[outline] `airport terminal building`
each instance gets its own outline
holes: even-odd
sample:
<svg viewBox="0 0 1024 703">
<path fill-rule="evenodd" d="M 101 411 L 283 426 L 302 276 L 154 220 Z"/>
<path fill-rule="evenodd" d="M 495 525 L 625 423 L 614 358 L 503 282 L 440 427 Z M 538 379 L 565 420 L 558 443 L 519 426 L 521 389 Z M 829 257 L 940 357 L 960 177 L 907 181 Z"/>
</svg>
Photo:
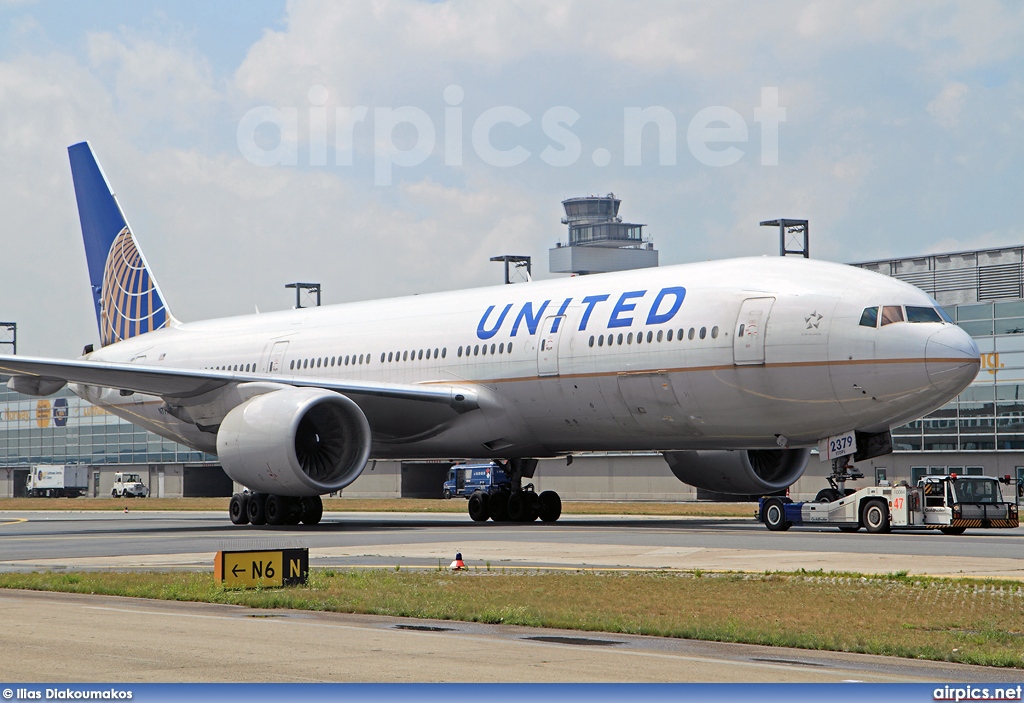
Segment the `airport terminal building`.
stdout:
<svg viewBox="0 0 1024 703">
<path fill-rule="evenodd" d="M 906 281 L 930 293 L 960 326 L 973 336 L 981 351 L 982 369 L 976 381 L 955 400 L 930 415 L 893 431 L 894 453 L 859 464 L 866 482 L 916 480 L 920 475 L 955 473 L 1012 476 L 1024 485 L 1024 246 L 862 262 L 857 266 Z M 229 496 L 234 488 L 214 458 L 152 434 L 81 400 L 66 389 L 46 399 L 20 395 L 0 384 L 0 497 L 22 495 L 29 470 L 36 465 L 75 464 L 90 466 L 88 496 L 108 496 L 116 471 L 138 472 L 154 497 Z M 711 497 L 677 480 L 659 453 L 577 455 L 570 467 L 564 459 L 542 460 L 534 482 L 540 490 L 552 489 L 568 500 L 688 500 Z M 443 462 L 370 462 L 359 479 L 342 493 L 347 497 L 438 497 L 449 465 Z M 831 466 L 813 454 L 806 472 L 790 491 L 794 498 L 811 498 L 823 487 Z"/>
</svg>

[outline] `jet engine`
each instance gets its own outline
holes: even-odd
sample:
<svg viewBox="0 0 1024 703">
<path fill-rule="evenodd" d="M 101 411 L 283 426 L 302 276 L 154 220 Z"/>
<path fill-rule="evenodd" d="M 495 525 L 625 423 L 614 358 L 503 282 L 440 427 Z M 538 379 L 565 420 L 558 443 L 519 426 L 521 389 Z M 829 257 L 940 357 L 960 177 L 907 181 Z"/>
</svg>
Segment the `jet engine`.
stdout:
<svg viewBox="0 0 1024 703">
<path fill-rule="evenodd" d="M 343 395 L 315 388 L 286 388 L 254 397 L 233 408 L 222 421 L 217 436 L 217 452 L 225 473 L 234 480 L 257 492 L 287 496 L 311 496 L 336 491 L 350 484 L 360 475 L 368 459 L 371 443 L 371 432 L 364 414 L 355 402 Z"/>
<path fill-rule="evenodd" d="M 754 495 L 772 493 L 785 489 L 799 479 L 808 464 L 811 449 L 759 449 L 751 450 L 678 451 L 664 453 L 665 459 L 673 473 L 678 479 L 692 486 L 717 493 L 741 495 Z"/>
</svg>

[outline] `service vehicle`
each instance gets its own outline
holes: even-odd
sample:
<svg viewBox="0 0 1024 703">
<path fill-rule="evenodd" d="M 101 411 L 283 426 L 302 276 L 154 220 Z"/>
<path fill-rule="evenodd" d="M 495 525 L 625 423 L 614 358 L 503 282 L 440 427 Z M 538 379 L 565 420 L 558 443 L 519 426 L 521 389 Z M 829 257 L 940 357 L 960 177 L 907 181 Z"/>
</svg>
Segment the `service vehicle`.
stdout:
<svg viewBox="0 0 1024 703">
<path fill-rule="evenodd" d="M 846 491 L 844 495 L 834 488 L 821 491 L 816 502 L 794 502 L 785 497 L 764 497 L 759 502 L 758 516 L 771 531 L 783 531 L 794 525 L 837 526 L 841 531 L 854 532 L 863 527 L 870 533 L 885 533 L 893 529 L 938 529 L 946 534 L 961 534 L 968 528 L 1017 528 L 1019 523 L 1017 502 L 1003 499 L 1000 483 L 1011 484 L 1011 477 L 1000 478 L 951 474 L 947 476 L 928 476 L 921 479 L 915 487 L 904 482 L 895 486 L 881 485 Z"/>
<path fill-rule="evenodd" d="M 35 465 L 29 473 L 26 482 L 26 495 L 30 497 L 78 497 L 84 495 L 88 488 L 88 474 L 86 466 L 70 465 Z"/>
<path fill-rule="evenodd" d="M 469 499 L 473 492 L 481 490 L 489 493 L 501 487 L 508 487 L 511 482 L 501 467 L 491 462 L 484 463 L 456 465 L 450 468 L 446 480 L 443 485 L 443 498 L 448 499 L 459 496 Z"/>
<path fill-rule="evenodd" d="M 115 498 L 122 497 L 148 497 L 149 492 L 148 489 L 142 481 L 140 475 L 136 473 L 129 473 L 117 472 L 111 492 L 111 496 Z"/>
</svg>

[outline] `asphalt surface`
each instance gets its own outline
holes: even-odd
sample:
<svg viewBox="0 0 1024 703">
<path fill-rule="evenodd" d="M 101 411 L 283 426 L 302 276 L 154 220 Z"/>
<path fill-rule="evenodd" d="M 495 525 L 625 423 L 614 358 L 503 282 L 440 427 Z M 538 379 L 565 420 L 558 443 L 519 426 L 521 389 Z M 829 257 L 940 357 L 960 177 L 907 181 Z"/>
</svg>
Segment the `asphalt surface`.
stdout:
<svg viewBox="0 0 1024 703">
<path fill-rule="evenodd" d="M 1019 671 L 872 656 L 660 638 L 451 622 L 278 610 L 255 610 L 244 607 L 70 594 L 0 591 L 4 627 L 0 628 L 0 681 L 61 682 L 115 681 L 119 683 L 162 682 L 714 682 L 1021 682 Z"/>
<path fill-rule="evenodd" d="M 936 531 L 883 534 L 842 533 L 834 528 L 795 528 L 783 533 L 771 533 L 753 519 L 710 519 L 565 515 L 557 524 L 476 523 L 459 514 L 327 513 L 321 525 L 286 527 L 233 527 L 224 514 L 208 512 L 0 512 L 0 570 L 33 570 L 43 568 L 209 568 L 216 550 L 309 547 L 312 566 L 435 566 L 449 563 L 459 551 L 470 567 L 614 568 L 735 570 L 748 571 L 815 569 L 877 573 L 905 571 L 917 574 L 1024 579 L 1024 527 L 1011 530 L 969 530 L 965 535 L 947 536 Z"/>
<path fill-rule="evenodd" d="M 0 590 L 0 679 L 27 681 L 367 681 L 464 681 L 466 657 L 495 664 L 474 669 L 474 680 L 486 682 L 707 681 L 800 682 L 875 681 L 963 681 L 1020 682 L 1022 672 L 882 657 L 655 638 L 323 613 L 249 610 L 241 607 Z M 773 534 L 752 519 L 712 519 L 566 515 L 556 524 L 475 523 L 462 514 L 328 513 L 318 527 L 235 527 L 219 512 L 58 512 L 0 512 L 0 571 L 85 569 L 211 569 L 215 551 L 309 547 L 311 566 L 392 566 L 436 568 L 461 552 L 469 568 L 794 570 L 799 568 L 882 573 L 905 570 L 915 574 L 1024 578 L 1024 530 L 970 531 L 957 537 L 928 532 L 879 535 L 841 533 L 833 528 L 808 528 Z"/>
</svg>

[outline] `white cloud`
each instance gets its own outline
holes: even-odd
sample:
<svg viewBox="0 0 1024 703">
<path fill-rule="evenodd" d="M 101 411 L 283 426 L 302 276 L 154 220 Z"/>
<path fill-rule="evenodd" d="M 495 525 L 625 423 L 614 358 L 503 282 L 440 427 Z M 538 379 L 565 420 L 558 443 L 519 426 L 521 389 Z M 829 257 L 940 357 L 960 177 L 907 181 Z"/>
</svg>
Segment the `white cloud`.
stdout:
<svg viewBox="0 0 1024 703">
<path fill-rule="evenodd" d="M 964 107 L 969 89 L 964 83 L 954 81 L 946 84 L 941 91 L 927 106 L 927 110 L 942 127 L 953 128 L 958 125 L 960 114 Z"/>
</svg>

